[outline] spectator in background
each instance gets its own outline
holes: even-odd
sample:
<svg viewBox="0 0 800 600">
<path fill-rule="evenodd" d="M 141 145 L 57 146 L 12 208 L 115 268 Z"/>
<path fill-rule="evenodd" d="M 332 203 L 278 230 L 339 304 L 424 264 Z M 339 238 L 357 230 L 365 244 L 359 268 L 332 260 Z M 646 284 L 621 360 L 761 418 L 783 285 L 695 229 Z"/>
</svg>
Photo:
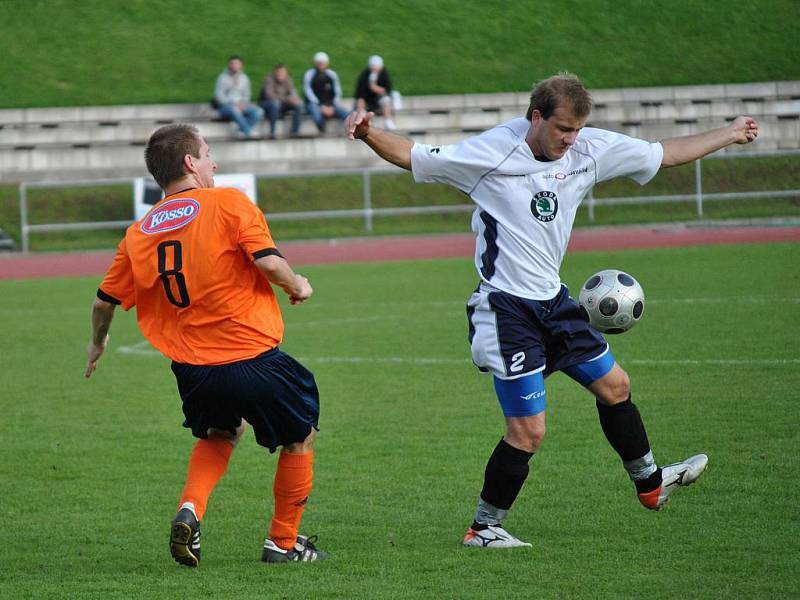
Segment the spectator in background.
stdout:
<svg viewBox="0 0 800 600">
<path fill-rule="evenodd" d="M 251 103 L 251 86 L 249 77 L 243 72 L 243 63 L 239 55 L 233 55 L 229 58 L 227 67 L 218 77 L 215 84 L 214 101 L 221 117 L 233 120 L 238 125 L 240 137 L 255 137 L 254 127 L 264 116 L 262 109 L 258 106 Z"/>
<path fill-rule="evenodd" d="M 357 81 L 355 94 L 356 102 L 355 110 L 363 110 L 383 115 L 384 119 L 384 129 L 395 131 L 396 127 L 392 117 L 392 86 L 390 76 L 385 68 L 383 58 L 377 55 L 369 56 L 368 67 L 361 72 Z"/>
<path fill-rule="evenodd" d="M 275 66 L 273 72 L 265 79 L 258 102 L 270 121 L 270 137 L 275 138 L 276 122 L 289 112 L 292 116 L 291 136 L 299 135 L 301 112 L 302 108 L 301 102 L 292 79 L 289 74 L 285 64 L 280 63 Z"/>
<path fill-rule="evenodd" d="M 328 68 L 330 63 L 328 55 L 324 52 L 318 52 L 313 56 L 314 67 L 306 71 L 303 80 L 303 86 L 307 110 L 320 133 L 324 133 L 326 120 L 334 117 L 344 121 L 348 113 L 340 105 L 342 95 L 340 82 L 337 74 L 332 70 Z"/>
</svg>

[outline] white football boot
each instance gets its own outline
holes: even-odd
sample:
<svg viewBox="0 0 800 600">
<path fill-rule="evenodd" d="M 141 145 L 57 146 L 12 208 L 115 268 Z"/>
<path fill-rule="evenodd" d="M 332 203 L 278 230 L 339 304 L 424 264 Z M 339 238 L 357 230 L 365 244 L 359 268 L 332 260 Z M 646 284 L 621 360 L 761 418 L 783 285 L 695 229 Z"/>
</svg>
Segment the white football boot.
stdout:
<svg viewBox="0 0 800 600">
<path fill-rule="evenodd" d="M 638 494 L 639 500 L 646 508 L 659 511 L 664 507 L 673 491 L 681 487 L 687 486 L 695 482 L 705 470 L 708 462 L 708 457 L 704 454 L 698 454 L 683 461 L 662 467 L 662 483 L 658 488 L 650 492 Z"/>
<path fill-rule="evenodd" d="M 497 525 L 490 525 L 485 529 L 474 531 L 470 526 L 462 542 L 465 547 L 499 548 L 532 547 L 532 544 L 519 540 L 510 534 L 499 524 Z"/>
</svg>

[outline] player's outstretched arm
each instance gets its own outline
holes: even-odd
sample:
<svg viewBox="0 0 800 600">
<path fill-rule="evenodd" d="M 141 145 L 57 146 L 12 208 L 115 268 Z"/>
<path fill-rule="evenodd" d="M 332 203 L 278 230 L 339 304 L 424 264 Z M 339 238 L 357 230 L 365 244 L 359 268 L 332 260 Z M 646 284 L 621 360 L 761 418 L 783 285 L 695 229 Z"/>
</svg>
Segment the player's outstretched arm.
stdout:
<svg viewBox="0 0 800 600">
<path fill-rule="evenodd" d="M 745 144 L 754 141 L 758 134 L 758 125 L 754 118 L 743 116 L 739 116 L 727 126 L 694 135 L 669 139 L 662 141 L 664 153 L 661 166 L 665 168 L 688 163 L 732 144 Z"/>
<path fill-rule="evenodd" d="M 361 140 L 371 147 L 375 153 L 385 160 L 407 170 L 411 171 L 411 152 L 414 142 L 410 140 L 378 128 L 372 127 L 370 123 L 375 113 L 358 110 L 349 114 L 344 123 L 344 131 L 346 138 L 352 140 L 357 139 Z"/>
<path fill-rule="evenodd" d="M 282 288 L 289 297 L 292 304 L 300 304 L 306 301 L 312 295 L 313 290 L 308 280 L 303 276 L 295 273 L 285 259 L 276 255 L 268 255 L 255 260 L 256 266 L 269 281 Z"/>
<path fill-rule="evenodd" d="M 90 378 L 97 366 L 97 362 L 103 353 L 107 345 L 109 337 L 108 334 L 115 310 L 116 305 L 97 298 L 93 301 L 91 321 L 92 327 L 92 335 L 87 350 L 87 364 L 85 372 L 85 378 Z"/>
</svg>

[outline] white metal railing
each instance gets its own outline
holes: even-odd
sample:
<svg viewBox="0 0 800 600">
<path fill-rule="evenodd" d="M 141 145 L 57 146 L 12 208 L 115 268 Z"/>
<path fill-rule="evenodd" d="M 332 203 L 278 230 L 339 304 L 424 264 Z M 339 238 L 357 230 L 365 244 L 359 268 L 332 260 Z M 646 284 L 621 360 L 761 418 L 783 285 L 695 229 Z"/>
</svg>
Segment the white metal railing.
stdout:
<svg viewBox="0 0 800 600">
<path fill-rule="evenodd" d="M 362 207 L 355 209 L 341 209 L 269 213 L 270 221 L 363 217 L 365 231 L 372 231 L 374 217 L 431 214 L 441 214 L 473 211 L 474 204 L 394 207 L 390 208 L 372 208 L 371 178 L 373 174 L 403 173 L 402 169 L 391 167 L 366 167 L 359 168 L 255 174 L 260 179 L 295 178 L 304 177 L 362 175 Z M 701 159 L 695 162 L 695 194 L 689 194 L 596 198 L 590 193 L 586 200 L 589 221 L 593 221 L 595 208 L 599 206 L 695 201 L 698 218 L 703 216 L 703 203 L 709 201 L 766 198 L 779 198 L 800 197 L 800 189 L 741 192 L 709 193 L 703 192 Z M 28 253 L 30 245 L 30 234 L 63 231 L 78 231 L 108 229 L 124 229 L 134 222 L 134 220 L 62 223 L 29 224 L 28 190 L 34 188 L 56 188 L 122 184 L 129 183 L 133 189 L 133 178 L 46 182 L 22 182 L 19 187 L 19 199 L 22 251 Z M 716 153 L 702 160 L 737 159 L 800 156 L 800 150 L 778 150 L 780 151 Z"/>
<path fill-rule="evenodd" d="M 695 201 L 697 217 L 701 218 L 705 212 L 703 206 L 705 201 L 735 200 L 765 198 L 787 198 L 800 197 L 800 189 L 755 191 L 747 192 L 704 192 L 702 186 L 702 161 L 712 159 L 763 158 L 793 156 L 800 156 L 800 150 L 794 149 L 758 152 L 740 152 L 716 153 L 694 162 L 695 188 L 695 194 L 685 194 L 642 196 L 594 198 L 591 191 L 585 201 L 588 211 L 588 217 L 590 221 L 594 221 L 594 210 L 596 206 L 609 206 L 616 205 Z"/>
</svg>

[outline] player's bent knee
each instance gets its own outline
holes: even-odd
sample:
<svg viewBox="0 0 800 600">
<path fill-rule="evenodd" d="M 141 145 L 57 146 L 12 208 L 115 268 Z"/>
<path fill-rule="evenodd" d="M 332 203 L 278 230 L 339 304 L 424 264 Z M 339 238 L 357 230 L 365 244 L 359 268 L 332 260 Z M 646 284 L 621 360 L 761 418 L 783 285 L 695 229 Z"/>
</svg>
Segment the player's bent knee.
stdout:
<svg viewBox="0 0 800 600">
<path fill-rule="evenodd" d="M 624 370 L 617 366 L 614 372 L 615 376 L 611 386 L 614 403 L 624 402 L 630 395 L 630 379 L 628 375 Z"/>
<path fill-rule="evenodd" d="M 514 447 L 531 453 L 537 451 L 544 439 L 546 432 L 546 428 L 544 414 L 527 417 L 508 418 L 506 434 L 504 437 L 507 443 Z"/>
<path fill-rule="evenodd" d="M 285 452 L 293 454 L 303 454 L 313 450 L 314 443 L 316 436 L 316 430 L 311 426 L 311 431 L 305 439 L 304 441 L 285 445 L 283 449 Z"/>
<path fill-rule="evenodd" d="M 628 399 L 630 395 L 630 379 L 628 375 L 622 368 L 615 364 L 614 368 L 602 378 L 590 385 L 589 388 L 602 403 L 611 405 L 621 403 Z"/>
<path fill-rule="evenodd" d="M 239 426 L 235 430 L 231 430 L 212 428 L 208 429 L 207 434 L 209 438 L 223 439 L 229 442 L 235 447 L 241 438 L 246 428 L 246 423 L 243 419 Z"/>
</svg>

